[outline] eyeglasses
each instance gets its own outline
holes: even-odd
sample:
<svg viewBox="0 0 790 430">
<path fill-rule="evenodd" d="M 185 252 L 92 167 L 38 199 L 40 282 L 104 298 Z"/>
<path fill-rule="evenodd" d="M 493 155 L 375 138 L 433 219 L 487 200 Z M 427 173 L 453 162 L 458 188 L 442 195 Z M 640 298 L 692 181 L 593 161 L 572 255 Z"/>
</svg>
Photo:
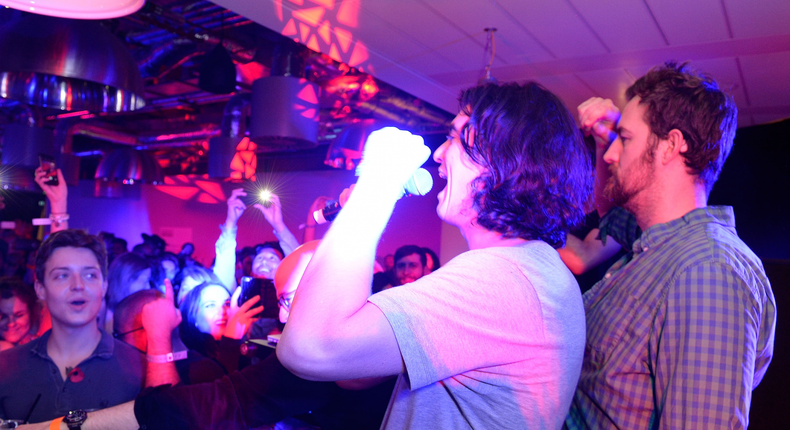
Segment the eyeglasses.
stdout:
<svg viewBox="0 0 790 430">
<path fill-rule="evenodd" d="M 145 329 L 142 326 L 122 333 L 113 333 L 113 337 L 119 339 L 124 336 L 131 333 Z"/>
</svg>

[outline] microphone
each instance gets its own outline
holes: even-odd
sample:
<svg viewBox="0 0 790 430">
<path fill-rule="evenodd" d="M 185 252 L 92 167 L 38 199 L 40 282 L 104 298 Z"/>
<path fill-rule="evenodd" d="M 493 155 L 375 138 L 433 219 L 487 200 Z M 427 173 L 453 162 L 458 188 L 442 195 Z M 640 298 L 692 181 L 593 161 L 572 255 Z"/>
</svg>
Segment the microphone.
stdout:
<svg viewBox="0 0 790 430">
<path fill-rule="evenodd" d="M 423 168 L 419 168 L 404 186 L 404 192 L 406 196 L 415 195 L 425 195 L 432 189 L 433 181 L 431 174 Z M 317 224 L 322 224 L 333 221 L 342 208 L 340 202 L 332 202 L 322 209 L 314 211 L 313 216 Z"/>
</svg>

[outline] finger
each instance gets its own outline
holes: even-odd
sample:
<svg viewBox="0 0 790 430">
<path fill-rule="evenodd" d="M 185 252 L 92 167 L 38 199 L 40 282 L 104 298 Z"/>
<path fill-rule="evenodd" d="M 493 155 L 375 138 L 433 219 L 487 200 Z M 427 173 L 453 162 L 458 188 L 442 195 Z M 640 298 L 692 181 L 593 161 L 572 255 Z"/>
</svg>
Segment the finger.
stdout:
<svg viewBox="0 0 790 430">
<path fill-rule="evenodd" d="M 247 312 L 256 302 L 260 301 L 260 296 L 257 295 L 252 297 L 245 302 L 239 307 L 239 311 L 243 312 Z"/>
<path fill-rule="evenodd" d="M 256 315 L 264 310 L 264 306 L 259 306 L 254 308 L 246 310 L 245 311 L 241 313 L 244 317 L 246 320 L 251 321 L 247 324 L 251 326 L 253 322 L 259 319 L 252 316 Z"/>
<path fill-rule="evenodd" d="M 238 306 L 238 300 L 241 294 L 241 288 L 240 286 L 236 288 L 231 297 L 231 307 Z"/>
<path fill-rule="evenodd" d="M 65 187 L 65 180 L 63 175 L 61 169 L 57 169 L 56 171 L 59 182 L 59 184 L 64 184 Z"/>
<path fill-rule="evenodd" d="M 178 326 L 182 321 L 182 315 L 179 309 L 176 308 L 177 324 Z"/>
<path fill-rule="evenodd" d="M 174 289 L 172 283 L 169 279 L 165 278 L 164 282 L 165 288 L 165 297 L 169 302 L 170 303 L 174 303 Z"/>
</svg>

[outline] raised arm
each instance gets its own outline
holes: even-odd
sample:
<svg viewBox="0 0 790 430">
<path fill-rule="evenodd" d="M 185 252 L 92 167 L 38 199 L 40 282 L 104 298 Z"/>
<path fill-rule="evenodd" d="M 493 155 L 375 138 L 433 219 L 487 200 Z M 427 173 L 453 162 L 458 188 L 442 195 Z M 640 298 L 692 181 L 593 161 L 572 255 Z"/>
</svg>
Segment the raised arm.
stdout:
<svg viewBox="0 0 790 430">
<path fill-rule="evenodd" d="M 262 204 L 255 204 L 254 207 L 258 209 L 262 213 L 273 229 L 273 233 L 277 238 L 286 256 L 289 254 L 300 245 L 298 241 L 293 234 L 288 228 L 283 221 L 281 204 L 278 196 L 272 193 L 269 206 L 265 206 Z"/>
<path fill-rule="evenodd" d="M 246 209 L 245 204 L 241 201 L 240 197 L 247 194 L 240 188 L 233 190 L 227 201 L 227 215 L 225 223 L 220 227 L 221 231 L 220 235 L 215 245 L 216 256 L 213 271 L 226 287 L 229 292 L 233 292 L 237 287 L 235 275 L 236 256 L 235 252 L 236 246 L 237 222 Z"/>
<path fill-rule="evenodd" d="M 50 185 L 46 184 L 48 174 L 39 167 L 35 171 L 35 182 L 41 187 L 50 203 L 50 218 L 53 220 L 49 231 L 52 233 L 63 230 L 68 229 L 68 219 L 67 202 L 68 190 L 66 182 L 60 169 L 57 169 L 58 185 Z"/>
<path fill-rule="evenodd" d="M 374 305 L 367 302 L 370 291 L 376 247 L 396 202 L 403 193 L 403 185 L 431 153 L 418 136 L 389 128 L 373 133 L 368 140 L 360 169 L 360 176 L 353 192 L 319 246 L 307 268 L 297 290 L 289 318 L 277 350 L 277 355 L 284 365 L 300 377 L 317 380 L 339 380 L 378 376 L 394 375 L 403 371 L 403 363 L 394 333 L 384 314 Z"/>
<path fill-rule="evenodd" d="M 603 191 L 611 175 L 603 156 L 610 145 L 617 137 L 616 131 L 620 116 L 620 111 L 611 100 L 594 97 L 581 104 L 578 108 L 580 126 L 586 135 L 592 135 L 596 143 L 596 177 L 594 193 L 597 210 L 601 217 L 612 208 L 612 202 L 605 196 Z"/>
<path fill-rule="evenodd" d="M 317 223 L 313 215 L 315 211 L 319 210 L 324 208 L 329 200 L 329 198 L 324 196 L 320 196 L 316 198 L 309 208 L 305 224 L 303 238 L 303 243 L 306 243 L 310 241 L 315 240 L 315 231 Z"/>
<path fill-rule="evenodd" d="M 180 378 L 177 372 L 174 361 L 165 361 L 168 354 L 173 353 L 172 340 L 172 332 L 179 324 L 182 318 L 180 312 L 174 305 L 174 296 L 172 283 L 168 279 L 164 279 L 165 295 L 143 306 L 142 313 L 142 324 L 146 333 L 148 345 L 147 352 L 146 387 L 152 387 L 167 384 L 174 385 L 180 382 Z"/>
</svg>

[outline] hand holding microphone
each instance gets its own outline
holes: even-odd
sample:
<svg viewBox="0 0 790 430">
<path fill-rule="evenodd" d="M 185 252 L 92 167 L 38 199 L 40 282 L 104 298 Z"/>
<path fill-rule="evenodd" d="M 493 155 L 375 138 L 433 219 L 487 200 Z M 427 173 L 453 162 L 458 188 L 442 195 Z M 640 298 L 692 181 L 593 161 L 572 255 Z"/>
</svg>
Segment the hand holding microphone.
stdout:
<svg viewBox="0 0 790 430">
<path fill-rule="evenodd" d="M 356 171 L 357 176 L 369 180 L 381 181 L 382 185 L 396 183 L 402 186 L 405 195 L 425 195 L 431 190 L 433 183 L 432 177 L 428 171 L 420 167 L 432 153 L 424 143 L 422 137 L 393 127 L 387 127 L 371 133 L 366 143 L 362 161 Z M 334 220 L 345 202 L 332 202 L 322 209 L 314 212 L 313 216 L 317 223 L 321 224 Z"/>
</svg>

